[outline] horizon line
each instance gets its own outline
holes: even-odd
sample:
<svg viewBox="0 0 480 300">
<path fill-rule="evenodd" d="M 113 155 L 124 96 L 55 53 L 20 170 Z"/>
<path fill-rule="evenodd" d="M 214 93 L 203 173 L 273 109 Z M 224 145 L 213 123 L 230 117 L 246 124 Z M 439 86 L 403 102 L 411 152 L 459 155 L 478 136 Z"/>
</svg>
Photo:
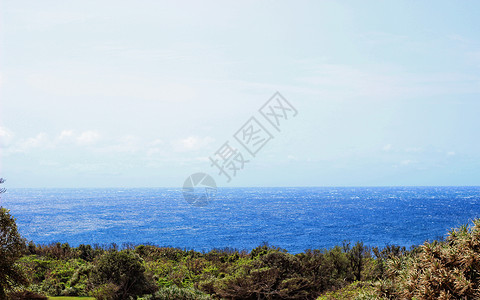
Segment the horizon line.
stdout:
<svg viewBox="0 0 480 300">
<path fill-rule="evenodd" d="M 297 186 L 218 186 L 217 189 L 240 188 L 385 188 L 392 187 L 390 188 L 399 187 L 480 187 L 480 185 L 343 185 L 335 185 L 315 186 L 307 185 L 303 186 L 299 185 Z M 137 187 L 129 186 L 128 187 L 122 186 L 102 186 L 66 187 L 53 187 L 4 187 L 7 189 L 7 193 L 9 189 L 182 189 L 182 186 L 135 186 Z"/>
</svg>

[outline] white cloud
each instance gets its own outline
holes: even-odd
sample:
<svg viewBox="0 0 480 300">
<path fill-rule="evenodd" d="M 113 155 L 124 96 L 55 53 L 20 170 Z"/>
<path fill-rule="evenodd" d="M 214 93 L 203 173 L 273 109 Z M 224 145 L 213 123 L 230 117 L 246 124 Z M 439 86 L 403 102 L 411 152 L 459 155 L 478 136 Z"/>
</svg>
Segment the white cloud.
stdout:
<svg viewBox="0 0 480 300">
<path fill-rule="evenodd" d="M 299 161 L 298 157 L 294 155 L 288 155 L 287 158 L 289 161 Z"/>
<path fill-rule="evenodd" d="M 412 147 L 405 149 L 406 152 L 411 153 L 418 153 L 423 152 L 423 148 L 419 147 Z"/>
<path fill-rule="evenodd" d="M 453 151 L 449 151 L 448 153 L 447 151 L 447 156 L 454 156 L 457 154 Z"/>
<path fill-rule="evenodd" d="M 401 160 L 401 165 L 409 165 L 415 162 L 411 160 L 403 160 L 402 162 Z"/>
<path fill-rule="evenodd" d="M 89 130 L 91 131 L 86 131 L 80 134 L 76 139 L 77 143 L 80 145 L 88 145 L 92 144 L 96 142 L 100 139 L 100 134 L 96 131 Z"/>
<path fill-rule="evenodd" d="M 160 154 L 164 154 L 165 152 L 163 148 L 153 147 L 155 148 L 149 148 L 147 151 L 147 156 L 150 157 L 155 156 Z"/>
<path fill-rule="evenodd" d="M 8 147 L 13 139 L 14 135 L 10 130 L 4 127 L 0 127 L 0 147 Z"/>
<path fill-rule="evenodd" d="M 67 171 L 68 170 L 72 170 L 82 172 L 93 172 L 105 169 L 106 164 L 94 163 L 73 163 L 66 166 Z"/>
<path fill-rule="evenodd" d="M 100 152 L 113 153 L 135 153 L 141 150 L 143 146 L 141 139 L 135 136 L 131 135 L 125 135 L 118 139 L 119 140 L 113 141 L 107 146 L 96 149 Z"/>
<path fill-rule="evenodd" d="M 63 140 L 72 138 L 74 134 L 73 130 L 63 130 L 58 137 L 58 139 Z"/>
<path fill-rule="evenodd" d="M 39 163 L 40 166 L 51 167 L 57 167 L 61 165 L 60 163 L 52 160 L 40 160 Z"/>
<path fill-rule="evenodd" d="M 20 145 L 20 149 L 27 149 L 40 148 L 44 148 L 52 145 L 48 138 L 47 134 L 42 132 L 42 133 L 37 134 L 35 137 L 24 140 Z"/>
<path fill-rule="evenodd" d="M 198 150 L 210 144 L 216 140 L 211 137 L 207 136 L 205 137 L 189 136 L 189 137 L 182 139 L 177 140 L 172 143 L 174 150 L 181 152 Z"/>
<path fill-rule="evenodd" d="M 163 145 L 164 143 L 165 142 L 161 139 L 156 139 L 149 144 L 153 146 Z"/>
<path fill-rule="evenodd" d="M 390 144 L 385 145 L 382 149 L 382 150 L 387 152 L 393 149 L 393 146 Z"/>
</svg>

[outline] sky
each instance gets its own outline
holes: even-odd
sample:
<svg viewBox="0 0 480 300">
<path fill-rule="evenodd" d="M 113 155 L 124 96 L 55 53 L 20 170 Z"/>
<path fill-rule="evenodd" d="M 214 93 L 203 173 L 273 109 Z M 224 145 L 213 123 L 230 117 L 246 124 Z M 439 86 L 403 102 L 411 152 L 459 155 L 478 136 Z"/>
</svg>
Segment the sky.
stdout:
<svg viewBox="0 0 480 300">
<path fill-rule="evenodd" d="M 0 177 L 7 178 L 6 187 L 181 187 L 188 176 L 199 171 L 210 174 L 218 186 L 323 186 L 480 185 L 480 25 L 478 1 L 105 1 L 44 1 L 2 0 L 0 4 Z M 253 117 L 273 137 L 253 156 L 233 137 Z M 258 111 L 278 91 L 297 112 L 282 119 L 280 132 Z M 241 168 L 228 179 L 210 160 L 218 158 L 225 143 L 245 160 Z"/>
</svg>

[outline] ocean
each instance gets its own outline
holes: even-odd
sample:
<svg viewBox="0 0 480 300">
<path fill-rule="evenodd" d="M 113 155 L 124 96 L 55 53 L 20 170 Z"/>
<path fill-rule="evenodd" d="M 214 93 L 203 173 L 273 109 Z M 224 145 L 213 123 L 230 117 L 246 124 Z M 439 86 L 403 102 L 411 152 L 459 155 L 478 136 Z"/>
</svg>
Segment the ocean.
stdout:
<svg viewBox="0 0 480 300">
<path fill-rule="evenodd" d="M 344 187 L 340 188 L 302 187 L 271 188 L 219 188 L 215 200 L 205 207 L 191 206 L 184 200 L 181 189 L 169 188 L 124 188 L 54 189 L 10 189 L 1 197 L 0 204 L 9 209 L 16 218 L 19 230 L 24 237 L 37 243 L 67 242 L 71 245 L 88 244 L 132 243 L 137 244 L 144 243 L 205 251 L 217 248 L 232 248 L 249 250 L 265 242 L 273 246 L 284 248 L 293 254 L 309 249 L 330 248 L 347 240 L 352 242 L 363 241 L 365 245 L 382 247 L 388 244 L 395 244 L 408 247 L 421 244 L 427 240 L 445 237 L 449 229 L 468 223 L 480 215 L 480 187 Z"/>
</svg>

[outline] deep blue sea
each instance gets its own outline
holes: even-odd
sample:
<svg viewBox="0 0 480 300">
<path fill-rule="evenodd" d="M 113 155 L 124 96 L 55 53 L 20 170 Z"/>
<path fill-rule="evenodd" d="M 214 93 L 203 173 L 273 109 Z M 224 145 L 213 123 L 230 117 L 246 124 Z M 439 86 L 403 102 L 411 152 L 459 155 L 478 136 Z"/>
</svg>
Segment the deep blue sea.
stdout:
<svg viewBox="0 0 480 300">
<path fill-rule="evenodd" d="M 16 218 L 21 235 L 37 243 L 66 242 L 76 246 L 80 244 L 145 243 L 199 250 L 207 250 L 226 247 L 249 250 L 264 242 L 287 249 L 290 253 L 297 253 L 309 248 L 327 248 L 341 244 L 343 240 L 362 241 L 369 246 L 382 246 L 393 244 L 408 246 L 421 244 L 426 240 L 445 236 L 449 229 L 468 223 L 474 218 L 480 216 L 480 187 L 413 187 L 303 188 L 220 188 L 214 201 L 205 207 L 192 207 L 184 200 L 181 189 L 166 188 L 98 189 L 10 189 L 1 197 L 0 204 L 9 209 Z"/>
</svg>

